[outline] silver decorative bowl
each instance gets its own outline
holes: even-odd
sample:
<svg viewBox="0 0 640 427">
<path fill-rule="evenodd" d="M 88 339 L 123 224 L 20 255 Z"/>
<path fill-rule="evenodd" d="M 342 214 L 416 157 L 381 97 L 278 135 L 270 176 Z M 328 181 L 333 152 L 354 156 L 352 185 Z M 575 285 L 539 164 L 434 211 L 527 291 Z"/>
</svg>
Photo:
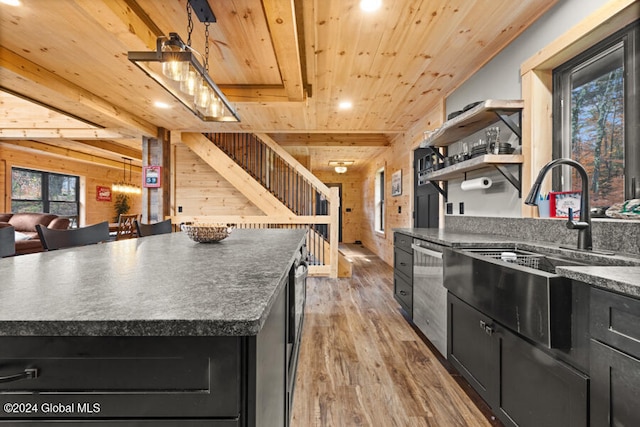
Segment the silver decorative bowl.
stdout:
<svg viewBox="0 0 640 427">
<path fill-rule="evenodd" d="M 190 239 L 196 242 L 203 243 L 219 242 L 229 236 L 233 228 L 225 224 L 183 224 L 181 227 Z"/>
</svg>

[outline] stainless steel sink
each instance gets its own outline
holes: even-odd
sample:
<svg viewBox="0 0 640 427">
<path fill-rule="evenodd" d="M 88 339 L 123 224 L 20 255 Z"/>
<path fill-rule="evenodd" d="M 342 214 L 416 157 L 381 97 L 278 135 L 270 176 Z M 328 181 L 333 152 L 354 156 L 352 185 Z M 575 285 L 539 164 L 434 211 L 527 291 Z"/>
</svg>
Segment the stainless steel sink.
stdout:
<svg viewBox="0 0 640 427">
<path fill-rule="evenodd" d="M 453 249 L 447 248 L 444 253 L 444 285 L 451 293 L 518 334 L 551 348 L 571 348 L 572 281 L 555 273 L 556 266 L 585 265 L 579 261 L 521 249 L 515 246 L 495 248 Z"/>
<path fill-rule="evenodd" d="M 506 248 L 499 248 L 465 249 L 465 251 L 494 260 L 498 260 L 503 262 L 512 266 L 520 266 L 534 269 L 546 272 L 551 274 L 555 274 L 555 270 L 557 266 L 574 266 L 587 265 L 587 262 L 568 259 L 563 257 L 554 256 L 518 249 L 514 247 L 508 247 Z"/>
</svg>

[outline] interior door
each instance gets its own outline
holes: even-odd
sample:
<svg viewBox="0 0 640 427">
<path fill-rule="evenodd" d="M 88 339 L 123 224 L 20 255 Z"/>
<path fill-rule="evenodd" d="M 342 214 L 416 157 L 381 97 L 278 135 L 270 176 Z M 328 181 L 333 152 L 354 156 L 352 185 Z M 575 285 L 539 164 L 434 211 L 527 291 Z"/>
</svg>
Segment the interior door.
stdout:
<svg viewBox="0 0 640 427">
<path fill-rule="evenodd" d="M 439 228 L 439 197 L 440 193 L 429 183 L 423 184 L 419 182 L 418 175 L 420 171 L 425 169 L 428 165 L 427 159 L 433 154 L 432 148 L 419 148 L 414 151 L 414 227 L 419 228 Z"/>
</svg>

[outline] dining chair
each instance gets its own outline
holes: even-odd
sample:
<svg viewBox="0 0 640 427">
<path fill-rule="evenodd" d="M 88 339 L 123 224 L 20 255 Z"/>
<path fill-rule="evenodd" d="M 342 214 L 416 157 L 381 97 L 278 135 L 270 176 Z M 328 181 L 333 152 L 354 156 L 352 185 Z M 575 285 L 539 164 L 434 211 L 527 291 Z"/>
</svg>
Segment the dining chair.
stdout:
<svg viewBox="0 0 640 427">
<path fill-rule="evenodd" d="M 143 237 L 153 235 L 170 233 L 174 230 L 172 230 L 171 218 L 163 221 L 151 224 L 144 224 L 138 221 L 139 220 L 134 220 L 137 232 L 138 237 Z"/>
<path fill-rule="evenodd" d="M 116 234 L 115 240 L 122 240 L 131 238 L 136 237 L 136 228 L 134 222 L 140 218 L 141 214 L 119 214 L 118 228 Z"/>
<path fill-rule="evenodd" d="M 45 227 L 40 224 L 36 225 L 36 228 L 44 249 L 48 251 L 64 248 L 94 244 L 109 240 L 109 229 L 108 222 L 105 221 L 100 223 L 84 227 L 63 230 L 51 229 Z"/>
<path fill-rule="evenodd" d="M 13 226 L 2 224 L 0 224 L 0 258 L 15 255 L 15 229 Z"/>
</svg>

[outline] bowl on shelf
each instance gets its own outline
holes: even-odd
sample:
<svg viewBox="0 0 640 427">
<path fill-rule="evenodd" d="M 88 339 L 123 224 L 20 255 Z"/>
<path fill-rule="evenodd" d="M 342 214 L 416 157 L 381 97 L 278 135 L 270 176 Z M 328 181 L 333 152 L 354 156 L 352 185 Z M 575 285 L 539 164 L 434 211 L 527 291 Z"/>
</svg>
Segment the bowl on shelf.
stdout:
<svg viewBox="0 0 640 427">
<path fill-rule="evenodd" d="M 207 243 L 218 242 L 229 236 L 232 230 L 232 227 L 226 224 L 182 224 L 181 228 L 191 240 L 200 243 Z"/>
</svg>

